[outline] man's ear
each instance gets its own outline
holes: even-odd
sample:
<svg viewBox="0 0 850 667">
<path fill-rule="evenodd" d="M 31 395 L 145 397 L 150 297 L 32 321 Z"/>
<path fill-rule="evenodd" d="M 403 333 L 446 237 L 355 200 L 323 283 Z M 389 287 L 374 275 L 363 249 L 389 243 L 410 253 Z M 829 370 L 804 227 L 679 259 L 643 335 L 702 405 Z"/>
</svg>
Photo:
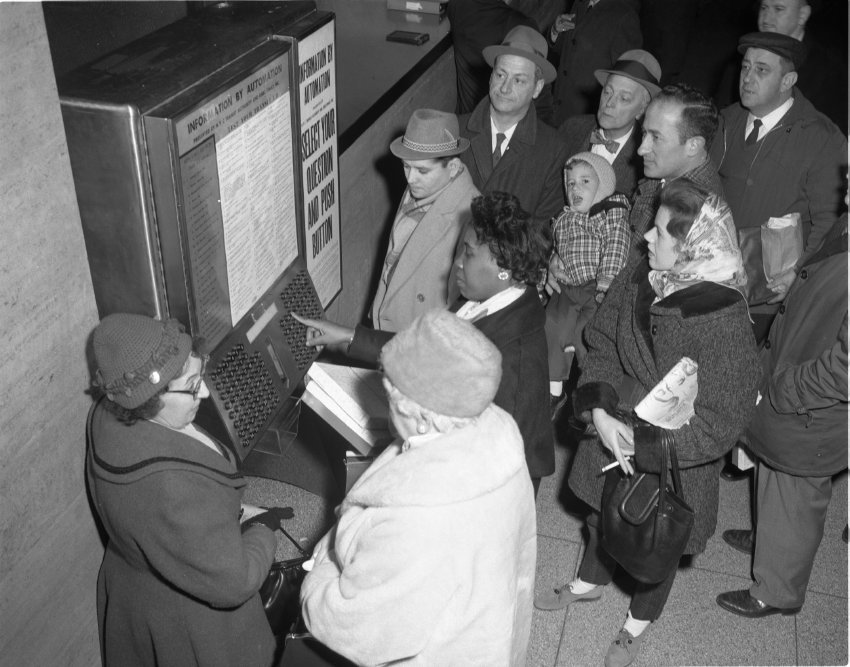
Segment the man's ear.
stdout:
<svg viewBox="0 0 850 667">
<path fill-rule="evenodd" d="M 808 3 L 800 7 L 798 18 L 798 24 L 801 28 L 805 28 L 811 14 L 811 7 Z"/>
<path fill-rule="evenodd" d="M 457 175 L 461 168 L 461 161 L 459 157 L 452 157 L 448 164 L 450 174 L 453 179 Z"/>
<path fill-rule="evenodd" d="M 542 91 L 543 87 L 545 83 L 543 79 L 539 79 L 536 83 L 535 85 L 535 89 L 533 95 L 533 99 L 536 99 Z"/>
<path fill-rule="evenodd" d="M 792 89 L 796 83 L 798 78 L 798 75 L 796 71 L 791 71 L 782 76 L 780 89 L 782 93 Z"/>
<path fill-rule="evenodd" d="M 701 136 L 696 136 L 686 140 L 686 152 L 689 157 L 693 157 L 705 150 L 706 145 L 705 138 Z"/>
</svg>

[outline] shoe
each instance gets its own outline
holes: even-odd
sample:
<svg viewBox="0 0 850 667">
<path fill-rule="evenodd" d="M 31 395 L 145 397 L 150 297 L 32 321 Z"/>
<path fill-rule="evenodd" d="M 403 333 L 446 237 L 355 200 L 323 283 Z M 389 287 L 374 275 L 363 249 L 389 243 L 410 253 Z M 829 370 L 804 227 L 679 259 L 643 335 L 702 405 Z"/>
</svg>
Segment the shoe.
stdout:
<svg viewBox="0 0 850 667">
<path fill-rule="evenodd" d="M 750 470 L 741 470 L 728 461 L 723 467 L 720 472 L 721 477 L 722 477 L 728 481 L 740 481 L 750 477 Z"/>
<path fill-rule="evenodd" d="M 534 605 L 537 609 L 544 610 L 557 610 L 565 608 L 574 602 L 582 600 L 586 601 L 599 599 L 603 592 L 603 586 L 600 585 L 593 589 L 583 594 L 573 594 L 569 583 L 565 583 L 561 588 L 555 588 L 543 593 L 539 596 L 535 596 Z"/>
<path fill-rule="evenodd" d="M 566 392 L 562 392 L 560 396 L 554 396 L 550 394 L 550 418 L 552 422 L 556 421 L 561 411 L 566 404 L 568 399 L 568 396 Z"/>
<path fill-rule="evenodd" d="M 722 537 L 724 541 L 738 551 L 748 554 L 752 554 L 754 545 L 753 531 L 744 529 L 732 529 L 723 532 Z"/>
<path fill-rule="evenodd" d="M 636 637 L 632 636 L 627 630 L 621 629 L 615 639 L 609 647 L 605 657 L 604 663 L 605 667 L 624 667 L 632 663 L 637 656 L 643 638 L 647 631 L 645 631 Z"/>
<path fill-rule="evenodd" d="M 723 593 L 717 596 L 716 600 L 718 605 L 726 610 L 744 617 L 753 618 L 760 618 L 774 614 L 791 615 L 797 614 L 801 609 L 801 607 L 789 608 L 780 608 L 771 606 L 763 602 L 752 596 L 748 590 L 744 589 Z"/>
<path fill-rule="evenodd" d="M 842 536 L 841 534 L 842 540 L 846 543 L 848 543 L 848 525 L 845 525 L 845 527 L 842 532 Z"/>
</svg>

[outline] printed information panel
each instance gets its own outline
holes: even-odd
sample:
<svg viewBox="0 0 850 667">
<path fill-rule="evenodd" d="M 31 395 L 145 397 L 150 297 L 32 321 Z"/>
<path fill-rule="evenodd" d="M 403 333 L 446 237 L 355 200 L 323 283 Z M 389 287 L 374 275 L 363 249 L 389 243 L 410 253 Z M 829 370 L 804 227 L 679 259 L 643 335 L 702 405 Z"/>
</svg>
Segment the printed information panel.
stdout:
<svg viewBox="0 0 850 667">
<path fill-rule="evenodd" d="M 334 39 L 334 23 L 332 20 L 298 43 L 299 62 L 298 73 L 300 96 L 301 142 L 300 151 L 302 161 L 306 265 L 324 308 L 341 291 L 341 252 L 339 226 L 337 133 L 336 120 L 336 77 Z"/>
<path fill-rule="evenodd" d="M 293 172 L 291 97 L 288 73 L 288 55 L 282 55 L 252 73 L 241 81 L 175 121 L 193 289 L 200 333 L 215 345 L 248 311 L 298 255 L 296 211 Z"/>
</svg>

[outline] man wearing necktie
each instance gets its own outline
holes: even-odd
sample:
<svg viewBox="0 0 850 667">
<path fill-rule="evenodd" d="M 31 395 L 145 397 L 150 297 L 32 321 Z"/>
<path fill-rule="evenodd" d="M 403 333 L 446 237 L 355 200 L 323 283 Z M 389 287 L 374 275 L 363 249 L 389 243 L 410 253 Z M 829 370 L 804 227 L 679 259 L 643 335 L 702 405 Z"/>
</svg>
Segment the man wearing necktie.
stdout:
<svg viewBox="0 0 850 667">
<path fill-rule="evenodd" d="M 484 193 L 499 191 L 511 193 L 518 198 L 523 209 L 529 212 L 534 219 L 548 224 L 565 204 L 561 172 L 568 155 L 563 140 L 553 128 L 538 119 L 533 102 L 555 77 L 555 69 L 547 59 L 546 39 L 530 27 L 518 26 L 508 33 L 501 44 L 485 47 L 481 53 L 492 69 L 489 93 L 472 112 L 459 118 L 461 136 L 470 141 L 470 150 L 460 156 L 467 168 L 476 187 Z"/>
<path fill-rule="evenodd" d="M 820 246 L 826 233 L 844 208 L 841 196 L 847 165 L 847 141 L 839 129 L 804 97 L 796 86 L 799 68 L 805 58 L 805 45 L 791 36 L 772 32 L 755 32 L 740 37 L 738 50 L 743 56 L 739 81 L 740 102 L 726 107 L 721 114 L 723 131 L 718 133 L 711 151 L 739 234 L 750 291 L 748 299 L 757 342 L 762 342 L 799 268 Z M 782 217 L 795 212 L 800 214 L 805 242 L 804 250 L 795 267 L 772 280 L 767 280 L 764 271 L 759 227 L 773 217 Z M 758 239 L 751 244 L 748 240 L 751 236 Z"/>
<path fill-rule="evenodd" d="M 588 150 L 606 159 L 614 168 L 618 191 L 631 198 L 639 180 L 643 175 L 642 161 L 636 152 L 640 142 L 640 121 L 651 99 L 660 89 L 661 69 L 656 59 L 648 52 L 641 50 L 630 50 L 622 54 L 610 69 L 600 69 L 595 72 L 596 79 L 603 87 L 596 114 L 579 115 L 567 119 L 559 129 L 559 133 L 567 142 L 568 153 L 571 155 Z"/>
</svg>

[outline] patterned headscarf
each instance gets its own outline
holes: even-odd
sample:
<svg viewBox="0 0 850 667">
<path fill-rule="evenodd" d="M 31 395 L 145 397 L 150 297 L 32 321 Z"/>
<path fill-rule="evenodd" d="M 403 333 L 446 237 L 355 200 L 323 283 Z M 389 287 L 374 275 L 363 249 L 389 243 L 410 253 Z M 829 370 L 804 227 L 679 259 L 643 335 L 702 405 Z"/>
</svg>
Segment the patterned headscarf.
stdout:
<svg viewBox="0 0 850 667">
<path fill-rule="evenodd" d="M 736 290 L 746 297 L 744 290 L 747 280 L 733 219 L 728 204 L 715 194 L 711 194 L 706 200 L 684 240 L 680 243 L 679 253 L 671 270 L 650 270 L 649 280 L 659 300 L 677 291 L 704 281 L 713 282 Z"/>
</svg>

